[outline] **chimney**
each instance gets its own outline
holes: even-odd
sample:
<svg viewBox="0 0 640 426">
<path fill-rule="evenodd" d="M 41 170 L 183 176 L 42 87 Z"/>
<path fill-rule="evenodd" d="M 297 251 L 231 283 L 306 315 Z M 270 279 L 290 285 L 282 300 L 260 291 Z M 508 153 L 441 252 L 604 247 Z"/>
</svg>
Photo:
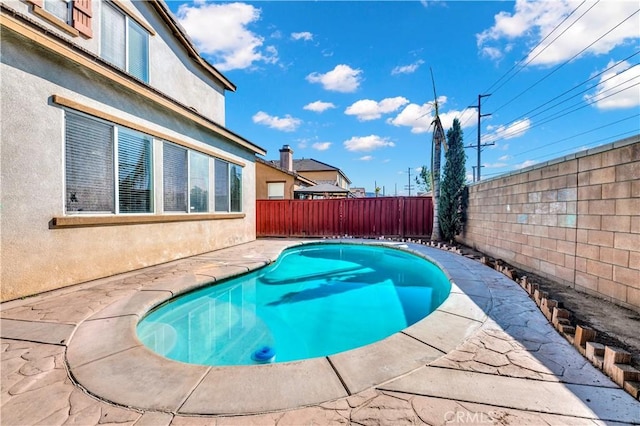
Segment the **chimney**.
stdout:
<svg viewBox="0 0 640 426">
<path fill-rule="evenodd" d="M 283 145 L 282 149 L 279 150 L 280 154 L 280 167 L 288 171 L 293 172 L 293 151 L 289 145 Z"/>
</svg>

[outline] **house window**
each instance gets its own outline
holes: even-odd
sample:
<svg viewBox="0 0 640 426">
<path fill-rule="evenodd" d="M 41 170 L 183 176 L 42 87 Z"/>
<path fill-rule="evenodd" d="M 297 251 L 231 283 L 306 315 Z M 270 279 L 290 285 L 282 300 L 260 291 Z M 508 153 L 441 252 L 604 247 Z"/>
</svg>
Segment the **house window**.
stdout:
<svg viewBox="0 0 640 426">
<path fill-rule="evenodd" d="M 151 138 L 146 135 L 74 113 L 67 113 L 66 118 L 65 152 L 66 180 L 66 213 L 84 212 L 89 213 L 147 213 L 152 212 L 153 179 L 152 168 Z"/>
<path fill-rule="evenodd" d="M 145 29 L 115 6 L 105 2 L 102 9 L 101 32 L 101 55 L 105 60 L 126 71 L 145 82 L 149 81 L 148 62 L 149 33 Z"/>
<path fill-rule="evenodd" d="M 225 212 L 229 211 L 229 163 L 222 160 L 216 159 L 215 162 L 215 211 L 220 212 Z"/>
<path fill-rule="evenodd" d="M 230 168 L 230 185 L 229 189 L 230 197 L 230 212 L 242 212 L 242 168 L 239 166 L 231 163 Z"/>
<path fill-rule="evenodd" d="M 242 212 L 242 167 L 219 159 L 215 159 L 215 212 Z"/>
<path fill-rule="evenodd" d="M 187 212 L 188 171 L 188 164 L 187 149 L 165 142 L 163 146 L 163 195 L 164 211 L 171 212 Z"/>
<path fill-rule="evenodd" d="M 118 146 L 118 187 L 119 213 L 147 213 L 152 211 L 151 201 L 152 189 L 151 138 L 145 135 L 122 128 L 117 128 L 118 132 L 117 142 Z"/>
<path fill-rule="evenodd" d="M 43 7 L 47 12 L 58 18 L 67 24 L 71 24 L 71 1 L 61 0 L 44 0 Z"/>
<path fill-rule="evenodd" d="M 209 157 L 203 154 L 191 150 L 189 154 L 190 162 L 190 212 L 206 212 L 210 209 L 208 207 L 209 169 Z"/>
<path fill-rule="evenodd" d="M 268 189 L 268 199 L 284 199 L 285 183 L 283 182 L 269 182 L 267 183 Z"/>
</svg>

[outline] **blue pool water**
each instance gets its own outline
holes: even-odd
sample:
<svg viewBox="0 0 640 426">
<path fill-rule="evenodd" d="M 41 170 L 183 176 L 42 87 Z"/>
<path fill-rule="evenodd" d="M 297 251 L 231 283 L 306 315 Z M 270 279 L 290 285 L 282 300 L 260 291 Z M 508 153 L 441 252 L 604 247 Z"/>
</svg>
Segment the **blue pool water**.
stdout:
<svg viewBox="0 0 640 426">
<path fill-rule="evenodd" d="M 400 250 L 379 246 L 339 244 L 310 244 L 286 250 L 275 263 L 259 270 L 218 284 L 209 286 L 177 298 L 153 311 L 138 324 L 138 336 L 145 345 L 165 357 L 189 363 L 209 365 L 243 365 L 270 362 L 283 362 L 330 355 L 372 343 L 398 332 L 425 317 L 439 306 L 448 296 L 451 286 L 444 273 L 432 263 L 425 259 Z"/>
</svg>

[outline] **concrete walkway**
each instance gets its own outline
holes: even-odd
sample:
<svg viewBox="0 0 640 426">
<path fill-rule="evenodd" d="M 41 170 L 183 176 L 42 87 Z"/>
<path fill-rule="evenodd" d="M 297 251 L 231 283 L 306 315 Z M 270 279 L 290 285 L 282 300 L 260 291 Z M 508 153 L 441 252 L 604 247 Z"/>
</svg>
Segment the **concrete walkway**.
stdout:
<svg viewBox="0 0 640 426">
<path fill-rule="evenodd" d="M 407 329 L 377 343 L 329 357 L 297 362 L 243 367 L 212 367 L 184 364 L 164 359 L 142 346 L 135 335 L 135 326 L 142 315 L 154 306 L 171 297 L 210 282 L 258 268 L 276 259 L 283 249 L 301 242 L 281 239 L 259 241 L 182 260 L 0 305 L 1 365 L 1 421 L 2 425 L 62 424 L 193 425 L 410 424 L 640 424 L 640 404 L 592 366 L 552 328 L 520 286 L 484 265 L 451 253 L 410 243 L 404 247 L 431 259 L 445 269 L 454 284 L 449 298 L 436 312 Z"/>
</svg>

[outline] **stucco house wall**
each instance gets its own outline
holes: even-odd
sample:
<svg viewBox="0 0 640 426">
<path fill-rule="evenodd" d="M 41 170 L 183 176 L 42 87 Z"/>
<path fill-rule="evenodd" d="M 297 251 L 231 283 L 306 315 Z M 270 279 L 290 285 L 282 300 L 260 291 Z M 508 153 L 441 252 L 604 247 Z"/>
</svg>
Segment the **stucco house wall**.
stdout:
<svg viewBox="0 0 640 426">
<path fill-rule="evenodd" d="M 256 199 L 268 199 L 268 183 L 277 182 L 284 182 L 284 199 L 294 199 L 295 182 L 295 178 L 291 175 L 257 161 L 256 166 Z"/>
<path fill-rule="evenodd" d="M 201 65 L 189 57 L 177 41 L 173 41 L 170 29 L 146 2 L 129 2 L 129 9 L 138 11 L 156 32 L 150 39 L 150 82 L 145 85 L 79 51 L 73 52 L 50 32 L 41 31 L 40 25 L 47 27 L 47 23 L 30 14 L 24 3 L 15 1 L 16 9 L 2 8 L 1 105 L 2 113 L 0 159 L 1 164 L 0 189 L 1 213 L 0 234 L 1 300 L 5 301 L 241 243 L 255 240 L 255 153 L 265 154 L 263 150 L 224 128 L 224 85 L 211 76 L 206 77 Z M 147 214 L 111 215 L 72 215 L 65 211 L 65 114 L 75 110 L 143 131 L 153 136 L 154 176 L 154 212 Z M 161 161 L 163 141 L 169 141 L 226 161 L 242 166 L 242 211 L 238 213 L 223 213 L 168 215 L 162 213 Z M 60 34 L 89 51 L 96 47 L 97 27 L 91 40 Z M 99 21 L 99 2 L 94 0 L 94 23 Z"/>
<path fill-rule="evenodd" d="M 640 136 L 634 136 L 617 142 L 574 154 L 500 177 L 483 181 L 470 186 L 469 194 L 468 219 L 459 241 L 480 251 L 518 267 L 640 312 Z"/>
</svg>

